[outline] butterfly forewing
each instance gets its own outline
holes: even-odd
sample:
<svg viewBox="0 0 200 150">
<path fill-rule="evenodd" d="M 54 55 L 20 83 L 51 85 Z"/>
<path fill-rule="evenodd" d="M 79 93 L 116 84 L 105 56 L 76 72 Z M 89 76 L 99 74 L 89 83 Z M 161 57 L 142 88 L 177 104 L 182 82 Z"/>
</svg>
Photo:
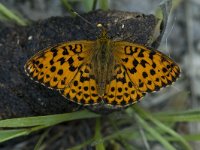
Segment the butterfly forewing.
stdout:
<svg viewBox="0 0 200 150">
<path fill-rule="evenodd" d="M 133 84 L 137 87 L 137 89 L 143 92 L 150 92 L 157 91 L 161 88 L 171 84 L 178 78 L 180 73 L 180 69 L 178 65 L 171 59 L 164 54 L 155 50 L 149 49 L 145 47 L 140 45 L 127 42 L 115 42 L 113 50 L 113 52 L 119 63 L 123 65 L 126 70 L 126 74 L 130 79 Z"/>
<path fill-rule="evenodd" d="M 33 79 L 50 88 L 61 89 L 65 88 L 73 79 L 78 72 L 81 65 L 87 61 L 86 59 L 90 54 L 91 51 L 90 46 L 95 44 L 91 41 L 76 41 L 74 42 L 68 42 L 59 44 L 53 47 L 51 47 L 39 52 L 30 59 L 29 59 L 25 65 L 25 69 L 28 75 Z"/>
</svg>

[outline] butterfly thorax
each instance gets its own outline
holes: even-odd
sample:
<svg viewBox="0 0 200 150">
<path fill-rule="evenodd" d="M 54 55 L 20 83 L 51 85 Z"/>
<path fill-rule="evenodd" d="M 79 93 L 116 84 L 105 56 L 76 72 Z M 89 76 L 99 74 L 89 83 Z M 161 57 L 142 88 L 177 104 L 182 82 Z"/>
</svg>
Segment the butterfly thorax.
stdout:
<svg viewBox="0 0 200 150">
<path fill-rule="evenodd" d="M 106 84 L 108 84 L 111 80 L 114 69 L 115 60 L 112 52 L 112 41 L 107 37 L 106 33 L 103 32 L 100 38 L 98 39 L 97 39 L 95 48 L 93 54 L 91 55 L 91 59 L 92 69 L 97 83 L 98 93 L 101 97 L 105 92 Z"/>
</svg>

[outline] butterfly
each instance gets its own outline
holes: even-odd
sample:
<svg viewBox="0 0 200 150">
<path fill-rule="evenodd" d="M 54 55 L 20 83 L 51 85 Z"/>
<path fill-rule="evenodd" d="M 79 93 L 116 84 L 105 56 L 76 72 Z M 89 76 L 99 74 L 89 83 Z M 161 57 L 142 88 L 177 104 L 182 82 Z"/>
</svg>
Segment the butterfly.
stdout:
<svg viewBox="0 0 200 150">
<path fill-rule="evenodd" d="M 152 48 L 149 48 L 139 44 L 125 41 L 114 41 L 107 36 L 107 31 L 102 28 L 101 35 L 95 40 L 85 40 L 69 41 L 55 45 L 38 52 L 26 62 L 24 67 L 28 76 L 49 88 L 58 90 L 65 98 L 71 101 L 85 106 L 97 104 L 100 104 L 118 107 L 125 107 L 137 102 L 148 93 L 159 90 L 164 87 L 171 84 L 176 81 L 180 74 L 180 68 L 173 60 L 164 54 Z"/>
</svg>

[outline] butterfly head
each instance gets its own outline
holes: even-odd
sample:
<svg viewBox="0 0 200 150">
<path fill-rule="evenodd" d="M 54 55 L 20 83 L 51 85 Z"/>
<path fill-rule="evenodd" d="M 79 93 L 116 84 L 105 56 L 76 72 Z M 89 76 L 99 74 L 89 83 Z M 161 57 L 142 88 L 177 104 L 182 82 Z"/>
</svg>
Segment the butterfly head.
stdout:
<svg viewBox="0 0 200 150">
<path fill-rule="evenodd" d="M 102 31 L 100 31 L 101 33 L 99 37 L 100 40 L 106 40 L 110 38 L 108 37 L 106 28 L 100 23 L 98 25 L 97 23 L 97 27 Z"/>
</svg>

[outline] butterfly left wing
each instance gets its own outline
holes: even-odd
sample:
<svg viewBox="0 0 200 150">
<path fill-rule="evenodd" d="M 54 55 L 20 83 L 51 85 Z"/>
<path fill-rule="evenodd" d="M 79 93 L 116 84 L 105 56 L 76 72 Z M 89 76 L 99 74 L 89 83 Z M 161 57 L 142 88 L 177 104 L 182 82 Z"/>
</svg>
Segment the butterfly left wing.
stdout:
<svg viewBox="0 0 200 150">
<path fill-rule="evenodd" d="M 43 50 L 38 53 L 30 59 L 29 59 L 25 65 L 25 69 L 27 73 L 31 78 L 40 83 L 50 88 L 53 88 L 60 91 L 63 96 L 71 101 L 84 105 L 95 104 L 101 101 L 101 98 L 98 96 L 96 80 L 95 80 L 91 70 L 91 66 L 89 63 L 89 58 L 95 46 L 95 41 L 88 41 L 82 40 L 84 41 L 75 41 L 62 43 L 55 46 Z"/>
<path fill-rule="evenodd" d="M 47 48 L 37 53 L 31 58 L 27 61 L 24 67 L 27 74 L 29 76 L 37 82 L 38 82 L 50 88 L 58 89 L 62 89 L 66 87 L 73 79 L 76 75 L 79 70 L 80 66 L 84 64 L 87 60 L 91 53 L 92 48 L 96 42 L 92 41 L 80 40 L 82 41 L 72 41 L 58 44 L 55 46 Z"/>
</svg>

